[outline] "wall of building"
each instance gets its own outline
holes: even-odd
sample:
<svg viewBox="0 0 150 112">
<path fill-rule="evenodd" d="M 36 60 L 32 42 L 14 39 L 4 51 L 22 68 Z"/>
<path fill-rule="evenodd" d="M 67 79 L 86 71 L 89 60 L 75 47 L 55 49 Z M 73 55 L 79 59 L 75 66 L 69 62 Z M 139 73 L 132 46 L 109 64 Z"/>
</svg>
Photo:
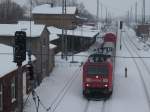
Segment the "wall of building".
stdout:
<svg viewBox="0 0 150 112">
<path fill-rule="evenodd" d="M 62 15 L 48 15 L 44 14 L 46 15 L 42 14 L 41 15 L 39 14 L 33 14 L 33 19 L 34 17 L 35 24 L 46 24 L 48 26 L 54 26 L 60 28 L 62 28 L 62 26 L 66 28 L 71 29 L 75 27 L 76 25 L 75 24 L 76 22 L 75 15 L 64 15 L 66 16 Z"/>
<path fill-rule="evenodd" d="M 17 85 L 17 80 L 16 71 L 13 71 L 5 75 L 5 77 L 0 78 L 0 82 L 2 83 L 3 89 L 2 88 L 3 92 L 3 111 L 1 112 L 12 112 L 10 111 L 15 110 L 15 108 L 17 104 L 17 98 L 16 101 L 12 102 L 11 93 L 11 81 L 13 77 L 16 79 L 16 83 Z M 16 88 L 17 90 L 17 86 L 16 84 Z M 16 95 L 17 97 L 17 94 Z"/>
<path fill-rule="evenodd" d="M 18 90 L 17 83 L 17 69 L 13 69 L 15 70 L 8 72 L 10 73 L 4 74 L 4 76 L 0 78 L 0 82 L 2 85 L 2 89 L 3 93 L 2 91 L 3 97 L 3 111 L 0 111 L 1 112 L 14 112 L 16 110 L 17 104 L 17 97 L 18 99 L 17 95 L 18 97 L 17 90 Z M 27 76 L 26 83 L 26 91 L 27 89 L 26 93 L 30 93 L 28 92 L 31 91 L 31 85 L 32 87 L 31 82 L 29 79 L 30 75 L 29 77 L 29 74 L 25 74 L 27 75 L 26 78 Z M 13 78 L 15 78 L 15 99 L 12 100 L 11 93 L 12 93 L 11 88 L 11 83 Z M 25 72 L 26 72 L 27 68 L 26 70 L 26 66 L 25 64 L 22 68 L 22 73 Z M 33 61 L 33 67 L 34 65 L 36 61 Z"/>
<path fill-rule="evenodd" d="M 146 24 L 144 25 L 138 25 L 136 29 L 136 35 L 140 37 L 147 36 L 147 38 L 150 34 L 150 25 Z"/>
<path fill-rule="evenodd" d="M 49 74 L 49 59 L 50 61 L 49 54 L 49 32 L 45 26 L 45 30 L 43 31 L 40 40 L 41 38 L 41 50 L 42 56 L 41 54 L 42 58 L 42 61 L 41 59 L 42 62 L 41 61 L 42 64 L 42 77 L 48 76 Z"/>
<path fill-rule="evenodd" d="M 55 65 L 55 49 L 51 49 L 50 47 L 49 52 L 49 59 L 50 57 L 49 64 L 49 71 L 50 73 Z"/>
</svg>

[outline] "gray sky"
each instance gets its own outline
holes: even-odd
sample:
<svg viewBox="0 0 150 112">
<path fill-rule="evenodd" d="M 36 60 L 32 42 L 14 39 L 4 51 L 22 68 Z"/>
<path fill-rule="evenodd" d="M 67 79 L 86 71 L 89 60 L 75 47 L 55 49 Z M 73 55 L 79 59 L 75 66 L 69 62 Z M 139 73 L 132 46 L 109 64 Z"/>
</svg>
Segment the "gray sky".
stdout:
<svg viewBox="0 0 150 112">
<path fill-rule="evenodd" d="M 99 0 L 100 4 L 101 2 L 105 8 L 103 8 L 103 14 L 106 12 L 104 11 L 106 8 L 107 7 L 110 12 L 114 15 L 116 16 L 125 15 L 129 9 L 131 9 L 132 6 L 133 8 L 133 14 L 135 11 L 134 12 L 135 7 L 134 9 L 135 5 L 135 2 L 138 1 L 138 13 L 141 14 L 141 10 L 140 7 L 141 9 L 142 0 Z M 97 0 L 78 0 L 78 2 L 83 2 L 87 10 L 88 9 L 92 14 L 96 14 Z M 146 14 L 148 14 L 148 10 L 149 11 L 149 15 L 150 15 L 150 11 L 149 10 L 150 10 L 149 6 L 150 8 L 150 0 L 146 0 Z M 101 12 L 100 10 L 100 14 L 101 16 Z M 101 8 L 100 9 L 101 11 Z"/>
<path fill-rule="evenodd" d="M 138 14 L 141 14 L 142 11 L 141 10 L 142 2 L 143 0 L 99 0 L 100 4 L 102 3 L 103 5 L 103 18 L 106 14 L 106 7 L 110 13 L 111 11 L 111 15 L 115 16 L 119 16 L 122 15 L 120 16 L 127 14 L 127 11 L 133 7 L 133 15 L 135 12 L 135 2 L 137 1 L 138 3 Z M 97 0 L 76 0 L 79 2 L 83 2 L 87 10 L 93 14 L 96 15 L 97 5 Z M 146 15 L 150 15 L 150 0 L 145 0 L 146 2 Z M 27 0 L 13 0 L 16 1 L 20 4 L 24 4 L 22 3 L 27 2 Z M 101 16 L 101 8 L 98 10 L 100 10 L 99 12 L 99 16 Z"/>
</svg>

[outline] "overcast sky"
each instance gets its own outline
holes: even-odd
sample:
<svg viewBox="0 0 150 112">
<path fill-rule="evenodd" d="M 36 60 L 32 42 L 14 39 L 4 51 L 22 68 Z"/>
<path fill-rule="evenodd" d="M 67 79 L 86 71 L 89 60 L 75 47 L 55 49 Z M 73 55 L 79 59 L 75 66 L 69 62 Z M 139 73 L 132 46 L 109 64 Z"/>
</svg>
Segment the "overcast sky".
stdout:
<svg viewBox="0 0 150 112">
<path fill-rule="evenodd" d="M 135 2 L 138 1 L 138 11 L 139 15 L 141 13 L 141 9 L 139 8 L 141 8 L 142 0 L 99 0 L 100 4 L 102 3 L 103 5 L 103 14 L 107 12 L 105 12 L 106 10 L 106 6 L 108 9 L 113 15 L 118 16 L 127 14 L 127 11 L 133 7 L 133 12 L 136 12 L 134 11 L 135 7 Z M 79 2 L 83 2 L 87 10 L 88 9 L 91 13 L 96 15 L 97 0 L 76 0 Z M 146 0 L 146 13 L 148 16 L 148 11 L 149 11 L 149 15 L 150 15 L 150 11 L 149 10 L 150 10 L 149 6 L 150 8 L 150 0 Z M 100 12 L 99 16 L 100 14 L 101 16 L 101 11 Z M 99 9 L 101 10 L 101 8 Z"/>
<path fill-rule="evenodd" d="M 102 10 L 103 14 L 103 18 L 106 14 L 106 7 L 110 13 L 111 11 L 111 15 L 116 16 L 121 16 L 127 14 L 127 11 L 133 7 L 133 15 L 135 12 L 135 2 L 137 1 L 138 3 L 138 14 L 141 14 L 142 10 L 141 12 L 142 1 L 144 0 L 100 0 L 99 1 L 100 4 L 102 3 L 103 5 L 103 9 L 102 7 L 103 11 Z M 97 5 L 97 0 L 76 0 L 80 3 L 81 2 L 83 2 L 87 10 L 93 14 L 96 15 Z M 150 15 L 150 0 L 145 0 L 146 2 L 146 15 Z M 28 2 L 26 1 L 28 0 L 13 0 L 16 1 L 20 4 L 23 4 L 23 1 L 26 2 L 24 1 Z M 100 17 L 101 15 L 101 5 L 100 5 L 99 14 Z"/>
</svg>

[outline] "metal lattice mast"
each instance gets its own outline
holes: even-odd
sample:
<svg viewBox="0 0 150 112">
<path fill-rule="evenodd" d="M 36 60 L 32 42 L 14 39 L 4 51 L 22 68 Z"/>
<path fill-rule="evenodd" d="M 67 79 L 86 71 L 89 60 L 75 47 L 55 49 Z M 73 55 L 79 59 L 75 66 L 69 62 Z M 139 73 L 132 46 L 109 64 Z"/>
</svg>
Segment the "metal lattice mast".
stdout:
<svg viewBox="0 0 150 112">
<path fill-rule="evenodd" d="M 138 20 L 137 19 L 137 1 L 135 4 L 135 22 L 137 25 Z"/>
<path fill-rule="evenodd" d="M 103 20 L 103 4 L 101 2 L 101 20 Z"/>
<path fill-rule="evenodd" d="M 144 25 L 145 21 L 145 0 L 143 0 L 143 4 L 142 11 L 142 22 Z"/>
<path fill-rule="evenodd" d="M 99 0 L 97 0 L 97 28 L 98 30 L 98 26 L 99 16 Z"/>
<path fill-rule="evenodd" d="M 132 24 L 133 17 L 132 10 L 132 6 L 130 9 L 130 21 Z"/>
<path fill-rule="evenodd" d="M 61 57 L 64 58 L 64 33 L 63 22 L 64 16 L 63 18 L 64 14 L 64 0 L 62 0 L 62 19 L 61 23 L 62 27 L 61 25 L 62 29 L 62 33 L 61 40 L 61 46 L 62 48 L 61 47 L 62 53 Z"/>
<path fill-rule="evenodd" d="M 67 53 L 68 55 L 67 51 L 68 53 L 67 46 L 67 30 L 65 28 L 65 57 L 67 61 Z M 67 1 L 65 0 L 64 8 L 65 16 L 67 13 Z"/>
</svg>

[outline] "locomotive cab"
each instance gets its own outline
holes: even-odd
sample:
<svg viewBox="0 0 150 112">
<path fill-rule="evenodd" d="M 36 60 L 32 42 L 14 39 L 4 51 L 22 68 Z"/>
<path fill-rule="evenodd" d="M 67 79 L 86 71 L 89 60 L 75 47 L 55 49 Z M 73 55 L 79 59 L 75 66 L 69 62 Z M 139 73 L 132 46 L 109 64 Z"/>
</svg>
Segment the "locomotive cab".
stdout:
<svg viewBox="0 0 150 112">
<path fill-rule="evenodd" d="M 97 62 L 93 63 L 87 62 L 83 67 L 83 72 L 84 70 L 83 77 L 83 92 L 84 96 L 89 97 L 93 97 L 91 98 L 97 97 L 95 98 L 100 97 L 110 96 L 110 95 L 112 92 L 112 69 L 113 71 L 112 65 L 110 61 L 105 61 L 100 63 Z"/>
</svg>

